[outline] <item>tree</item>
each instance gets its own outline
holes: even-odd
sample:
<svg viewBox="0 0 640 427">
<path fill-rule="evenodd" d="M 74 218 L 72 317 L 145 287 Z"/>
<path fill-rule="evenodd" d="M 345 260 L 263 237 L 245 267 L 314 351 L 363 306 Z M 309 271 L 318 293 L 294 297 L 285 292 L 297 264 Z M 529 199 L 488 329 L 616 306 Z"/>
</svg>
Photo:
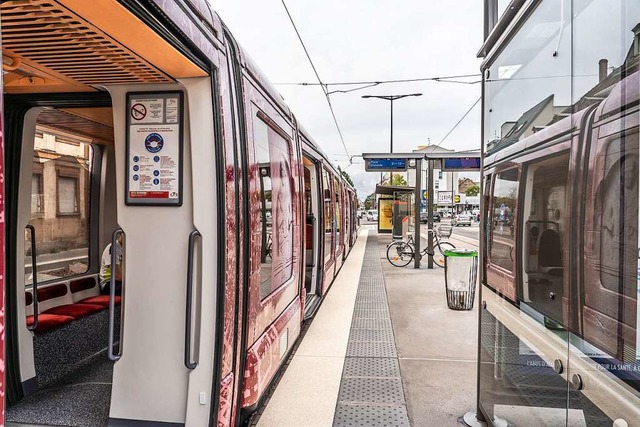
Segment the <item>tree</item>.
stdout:
<svg viewBox="0 0 640 427">
<path fill-rule="evenodd" d="M 365 210 L 367 210 L 372 209 L 375 203 L 375 193 L 369 194 L 366 198 L 364 202 Z"/>
<path fill-rule="evenodd" d="M 477 185 L 471 185 L 465 192 L 466 196 L 471 197 L 477 196 L 478 195 L 480 191 L 480 187 Z"/>
<path fill-rule="evenodd" d="M 400 174 L 396 174 L 398 173 L 394 174 L 393 173 L 393 177 L 391 185 L 394 186 L 408 186 L 408 184 L 404 177 Z"/>
</svg>

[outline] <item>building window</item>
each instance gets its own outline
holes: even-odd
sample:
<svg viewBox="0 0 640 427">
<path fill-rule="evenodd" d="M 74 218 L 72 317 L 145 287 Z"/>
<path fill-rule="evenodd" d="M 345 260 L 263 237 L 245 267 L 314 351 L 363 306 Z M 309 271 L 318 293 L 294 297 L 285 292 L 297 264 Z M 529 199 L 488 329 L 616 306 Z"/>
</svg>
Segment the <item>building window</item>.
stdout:
<svg viewBox="0 0 640 427">
<path fill-rule="evenodd" d="M 32 176 L 31 191 L 31 211 L 32 215 L 40 215 L 44 213 L 44 203 L 43 180 L 42 173 L 34 173 Z"/>
<path fill-rule="evenodd" d="M 76 177 L 58 175 L 58 214 L 63 215 L 72 215 L 79 214 L 78 191 L 78 178 Z"/>
</svg>

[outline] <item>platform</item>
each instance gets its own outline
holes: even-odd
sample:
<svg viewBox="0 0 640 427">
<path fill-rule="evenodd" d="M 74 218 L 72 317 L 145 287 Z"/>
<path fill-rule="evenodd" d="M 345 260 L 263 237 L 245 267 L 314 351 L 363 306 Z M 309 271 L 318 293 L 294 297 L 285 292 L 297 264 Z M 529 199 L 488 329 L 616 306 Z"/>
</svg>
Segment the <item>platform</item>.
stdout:
<svg viewBox="0 0 640 427">
<path fill-rule="evenodd" d="M 460 426 L 460 416 L 476 407 L 477 302 L 472 311 L 455 311 L 447 309 L 443 269 L 394 268 L 386 259 L 386 246 L 392 236 L 377 234 L 372 226 L 362 226 L 357 242 L 271 396 L 251 424 L 261 427 L 400 426 Z M 457 246 L 473 247 L 473 239 L 458 241 L 452 240 Z"/>
</svg>

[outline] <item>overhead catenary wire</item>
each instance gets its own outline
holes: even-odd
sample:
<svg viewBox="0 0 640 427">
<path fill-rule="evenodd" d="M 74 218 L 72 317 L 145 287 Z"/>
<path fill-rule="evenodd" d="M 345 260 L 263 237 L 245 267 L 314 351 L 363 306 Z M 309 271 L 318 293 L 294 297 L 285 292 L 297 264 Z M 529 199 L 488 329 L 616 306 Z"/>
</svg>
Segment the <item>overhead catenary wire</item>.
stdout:
<svg viewBox="0 0 640 427">
<path fill-rule="evenodd" d="M 281 0 L 284 8 L 286 12 L 306 55 L 311 66 L 318 81 L 316 85 L 320 85 L 325 95 L 325 98 L 327 102 L 335 125 L 344 149 L 347 156 L 350 156 L 342 133 L 340 128 L 330 99 L 328 90 L 327 85 L 323 83 L 315 66 L 293 19 L 288 9 L 284 0 Z"/>
<path fill-rule="evenodd" d="M 457 122 L 453 127 L 442 139 L 438 144 L 431 149 L 432 152 L 437 148 L 441 146 L 443 142 L 447 139 L 462 122 L 479 102 L 481 101 L 482 97 L 479 97 Z"/>
<path fill-rule="evenodd" d="M 315 86 L 319 85 L 328 86 L 339 86 L 362 85 L 376 85 L 398 83 L 404 83 L 432 81 L 447 83 L 472 84 L 476 84 L 481 82 L 481 80 L 468 81 L 459 81 L 454 79 L 481 77 L 481 74 L 468 74 L 445 76 L 425 77 L 406 79 L 373 80 L 369 81 L 328 82 L 326 83 L 304 82 L 287 82 L 273 83 L 276 85 L 309 86 Z"/>
</svg>

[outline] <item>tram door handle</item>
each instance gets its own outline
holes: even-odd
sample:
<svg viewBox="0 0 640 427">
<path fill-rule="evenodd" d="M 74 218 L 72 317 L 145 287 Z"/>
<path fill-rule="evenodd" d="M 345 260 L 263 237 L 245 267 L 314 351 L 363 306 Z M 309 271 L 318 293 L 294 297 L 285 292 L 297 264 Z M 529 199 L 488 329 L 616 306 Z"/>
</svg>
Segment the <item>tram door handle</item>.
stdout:
<svg viewBox="0 0 640 427">
<path fill-rule="evenodd" d="M 122 357 L 123 345 L 122 339 L 123 321 L 125 286 L 125 278 L 123 273 L 121 288 L 121 294 L 122 298 L 121 303 L 120 322 L 118 342 L 118 351 L 114 353 L 115 333 L 115 307 L 116 285 L 116 272 L 118 260 L 118 252 L 116 249 L 118 245 L 117 239 L 120 234 L 125 234 L 121 227 L 113 231 L 111 242 L 111 275 L 109 285 L 109 324 L 108 347 L 107 353 L 109 360 L 116 362 Z M 125 246 L 122 246 L 122 256 L 124 264 Z"/>
<path fill-rule="evenodd" d="M 186 304 L 185 331 L 184 364 L 187 369 L 192 370 L 196 368 L 198 364 L 198 361 L 193 361 L 192 354 L 192 340 L 193 310 L 193 296 L 194 266 L 194 255 L 196 243 L 196 238 L 201 237 L 201 233 L 197 230 L 193 230 L 189 235 L 188 248 L 187 273 Z"/>
<path fill-rule="evenodd" d="M 38 293 L 37 270 L 37 252 L 36 248 L 35 227 L 29 223 L 25 228 L 30 230 L 31 255 L 32 267 L 32 290 L 33 312 L 33 324 L 26 327 L 30 331 L 35 331 L 38 326 Z"/>
</svg>

